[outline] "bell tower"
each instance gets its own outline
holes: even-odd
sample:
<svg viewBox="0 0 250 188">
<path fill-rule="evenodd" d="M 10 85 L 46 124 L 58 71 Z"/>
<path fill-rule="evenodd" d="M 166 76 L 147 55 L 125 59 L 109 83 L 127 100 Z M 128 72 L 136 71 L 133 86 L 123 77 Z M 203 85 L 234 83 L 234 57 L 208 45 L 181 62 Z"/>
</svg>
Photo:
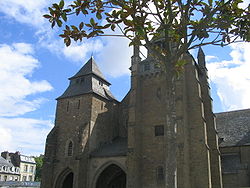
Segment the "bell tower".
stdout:
<svg viewBox="0 0 250 188">
<path fill-rule="evenodd" d="M 165 97 L 169 86 L 166 82 L 166 74 L 168 74 L 168 70 L 164 70 L 159 67 L 149 52 L 148 56 L 145 60 L 140 61 L 138 50 L 136 46 L 132 57 L 130 101 L 129 110 L 128 137 L 128 149 L 127 158 L 128 172 L 127 187 L 132 188 L 142 187 L 145 188 L 155 187 L 159 188 L 172 187 L 198 188 L 202 187 L 211 188 L 222 188 L 221 182 L 220 165 L 217 138 L 209 93 L 209 88 L 207 80 L 205 64 L 205 57 L 203 52 L 199 51 L 198 64 L 189 53 L 185 54 L 182 58 L 187 62 L 180 77 L 175 79 L 175 111 L 176 109 L 175 125 L 170 125 L 166 124 L 168 116 L 166 106 L 169 99 Z M 168 171 L 169 162 L 175 165 L 176 170 L 172 177 L 174 180 L 170 186 L 166 180 L 167 175 L 174 171 Z M 174 126 L 176 136 L 175 140 L 168 139 L 170 126 Z M 171 141 L 175 142 L 176 152 L 168 149 Z M 161 41 L 156 41 L 156 45 L 164 46 Z M 170 157 L 177 161 L 169 161 Z"/>
<path fill-rule="evenodd" d="M 110 83 L 105 78 L 98 67 L 93 57 L 91 57 L 83 67 L 73 76 L 69 78 L 70 82 L 68 87 L 61 96 L 57 98 L 57 104 L 55 126 L 47 137 L 44 169 L 43 178 L 47 182 L 42 182 L 42 187 L 53 187 L 58 184 L 59 188 L 63 182 L 64 175 L 58 179 L 58 175 L 68 169 L 67 171 L 73 179 L 74 187 L 80 181 L 81 183 L 87 185 L 87 170 L 83 171 L 80 169 L 88 169 L 88 162 L 89 154 L 94 150 L 113 139 L 117 133 L 115 113 L 111 112 L 116 108 L 117 102 L 109 89 Z M 78 177 L 82 178 L 79 180 Z"/>
</svg>

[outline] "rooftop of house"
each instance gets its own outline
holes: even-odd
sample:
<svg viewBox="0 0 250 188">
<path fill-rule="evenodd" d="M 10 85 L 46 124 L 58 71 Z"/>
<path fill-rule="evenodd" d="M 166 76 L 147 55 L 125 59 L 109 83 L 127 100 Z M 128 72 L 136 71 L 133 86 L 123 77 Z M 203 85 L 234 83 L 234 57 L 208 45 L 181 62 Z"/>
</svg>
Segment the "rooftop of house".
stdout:
<svg viewBox="0 0 250 188">
<path fill-rule="evenodd" d="M 241 110 L 225 112 L 215 114 L 216 116 L 216 122 L 218 134 L 221 141 L 220 146 L 220 147 L 237 146 L 250 145 L 250 109 L 244 109 L 246 110 Z"/>
<path fill-rule="evenodd" d="M 34 157 L 22 155 L 20 155 L 20 160 L 21 162 L 34 163 L 35 164 L 36 163 Z"/>
<path fill-rule="evenodd" d="M 12 167 L 13 165 L 13 164 L 1 156 L 0 157 L 0 166 L 5 166 Z"/>
</svg>

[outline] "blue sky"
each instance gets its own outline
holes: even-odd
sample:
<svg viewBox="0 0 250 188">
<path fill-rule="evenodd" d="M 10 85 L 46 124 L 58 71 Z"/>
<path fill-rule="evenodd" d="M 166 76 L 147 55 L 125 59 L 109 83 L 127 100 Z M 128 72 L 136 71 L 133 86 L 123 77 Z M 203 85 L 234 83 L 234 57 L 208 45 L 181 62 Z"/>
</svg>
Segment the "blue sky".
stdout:
<svg viewBox="0 0 250 188">
<path fill-rule="evenodd" d="M 132 50 L 128 46 L 128 41 L 125 39 L 109 38 L 98 38 L 85 41 L 82 43 L 74 43 L 68 48 L 64 46 L 63 42 L 58 36 L 58 29 L 51 29 L 49 24 L 41 16 L 46 13 L 48 6 L 54 1 L 42 0 L 5 0 L 0 2 L 0 151 L 8 150 L 13 152 L 17 150 L 24 154 L 33 155 L 38 155 L 44 152 L 44 147 L 46 136 L 53 126 L 55 116 L 56 98 L 61 95 L 69 83 L 67 79 L 78 71 L 88 59 L 93 54 L 100 68 L 108 80 L 112 83 L 111 90 L 117 99 L 121 100 L 130 88 L 129 72 L 130 60 Z M 250 104 L 249 95 L 250 97 L 250 43 L 237 44 L 224 48 L 210 46 L 203 49 L 206 55 L 212 93 L 214 110 L 216 112 L 249 108 Z M 244 3 L 248 4 L 250 0 L 245 0 Z M 196 56 L 196 51 L 190 52 Z"/>
</svg>

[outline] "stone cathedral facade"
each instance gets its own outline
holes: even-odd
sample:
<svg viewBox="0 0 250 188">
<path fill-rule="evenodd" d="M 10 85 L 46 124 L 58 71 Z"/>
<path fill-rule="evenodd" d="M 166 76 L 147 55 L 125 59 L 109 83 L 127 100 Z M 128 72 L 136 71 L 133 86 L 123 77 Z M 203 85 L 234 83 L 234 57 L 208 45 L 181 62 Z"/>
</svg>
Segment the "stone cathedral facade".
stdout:
<svg viewBox="0 0 250 188">
<path fill-rule="evenodd" d="M 150 55 L 143 62 L 139 56 L 139 51 L 135 47 L 131 62 L 131 89 L 121 102 L 117 101 L 109 89 L 110 84 L 105 78 L 92 57 L 73 77 L 69 78 L 70 82 L 68 87 L 65 91 L 57 100 L 57 104 L 55 125 L 47 137 L 45 157 L 42 178 L 42 188 L 165 188 L 166 160 L 168 155 L 166 137 L 166 101 L 164 97 L 166 92 L 165 75 L 167 73 L 157 67 Z M 176 82 L 177 153 L 176 157 L 177 165 L 177 171 L 175 177 L 177 188 L 222 188 L 220 153 L 218 147 L 218 139 L 215 122 L 215 117 L 212 111 L 212 102 L 205 63 L 205 55 L 200 48 L 197 63 L 189 53 L 184 57 L 187 61 L 182 75 Z"/>
</svg>

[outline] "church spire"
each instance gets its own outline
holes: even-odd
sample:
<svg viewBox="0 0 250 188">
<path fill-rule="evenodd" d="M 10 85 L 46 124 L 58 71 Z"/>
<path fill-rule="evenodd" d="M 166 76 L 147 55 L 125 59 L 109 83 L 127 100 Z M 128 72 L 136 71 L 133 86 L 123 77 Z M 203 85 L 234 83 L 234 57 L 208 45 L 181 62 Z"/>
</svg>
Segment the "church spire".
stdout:
<svg viewBox="0 0 250 188">
<path fill-rule="evenodd" d="M 199 47 L 198 54 L 197 59 L 198 57 L 198 64 L 203 68 L 205 68 L 206 67 L 205 56 L 204 52 L 201 47 Z"/>
<path fill-rule="evenodd" d="M 132 65 L 137 63 L 141 61 L 140 54 L 140 49 L 139 45 L 135 45 L 133 46 L 133 50 L 132 63 L 131 61 Z"/>
</svg>

